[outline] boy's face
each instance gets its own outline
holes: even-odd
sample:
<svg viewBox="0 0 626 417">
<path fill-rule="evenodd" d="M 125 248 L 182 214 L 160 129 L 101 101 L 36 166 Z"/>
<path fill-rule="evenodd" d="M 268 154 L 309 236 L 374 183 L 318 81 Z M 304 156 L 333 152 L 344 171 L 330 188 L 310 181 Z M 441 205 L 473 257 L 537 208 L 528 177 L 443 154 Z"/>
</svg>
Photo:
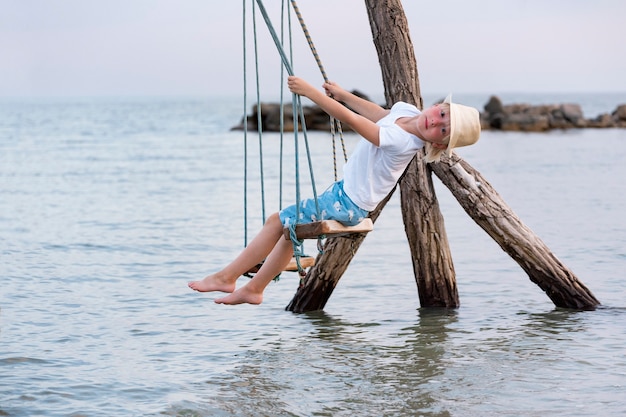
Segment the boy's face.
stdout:
<svg viewBox="0 0 626 417">
<path fill-rule="evenodd" d="M 437 104 L 423 111 L 418 118 L 418 128 L 420 132 L 420 137 L 424 140 L 433 144 L 433 147 L 440 149 L 447 149 L 447 139 L 450 134 L 450 117 L 448 107 Z"/>
</svg>

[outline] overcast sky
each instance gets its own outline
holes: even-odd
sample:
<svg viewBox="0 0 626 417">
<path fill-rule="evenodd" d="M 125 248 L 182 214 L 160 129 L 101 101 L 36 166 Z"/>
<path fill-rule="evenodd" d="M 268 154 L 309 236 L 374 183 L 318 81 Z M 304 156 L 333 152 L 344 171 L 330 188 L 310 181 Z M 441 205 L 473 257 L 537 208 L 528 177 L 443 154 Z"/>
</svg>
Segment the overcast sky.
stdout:
<svg viewBox="0 0 626 417">
<path fill-rule="evenodd" d="M 243 90 L 242 0 L 0 0 L 0 96 L 165 95 L 241 95 Z M 626 0 L 441 0 L 435 1 L 403 0 L 416 54 L 422 93 L 585 92 L 611 91 L 626 92 Z M 348 89 L 356 88 L 373 95 L 382 94 L 381 76 L 363 0 L 299 0 L 298 4 L 329 77 Z M 279 89 L 279 58 L 263 20 L 259 15 L 257 19 L 261 78 L 264 91 Z M 294 67 L 296 73 L 320 86 L 322 78 L 294 17 Z M 280 0 L 263 0 L 276 28 L 280 25 Z M 248 83 L 254 83 L 253 59 L 248 53 Z M 249 33 L 247 51 L 253 51 L 252 37 Z M 247 0 L 247 14 L 251 16 L 251 2 Z"/>
</svg>

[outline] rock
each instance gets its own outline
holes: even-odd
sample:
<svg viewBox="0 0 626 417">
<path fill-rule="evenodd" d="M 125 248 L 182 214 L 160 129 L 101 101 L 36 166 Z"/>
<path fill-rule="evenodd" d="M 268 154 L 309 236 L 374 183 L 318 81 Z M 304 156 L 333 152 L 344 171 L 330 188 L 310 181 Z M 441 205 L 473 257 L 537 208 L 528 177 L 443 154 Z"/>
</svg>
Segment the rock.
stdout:
<svg viewBox="0 0 626 417">
<path fill-rule="evenodd" d="M 565 119 L 569 121 L 575 125 L 579 125 L 580 123 L 584 121 L 583 112 L 581 106 L 577 104 L 562 104 L 559 108 L 559 110 Z"/>
<path fill-rule="evenodd" d="M 493 95 L 485 105 L 484 111 L 481 122 L 484 128 L 517 131 L 545 131 L 555 129 L 585 128 L 590 127 L 598 128 L 619 127 L 626 127 L 626 105 L 621 105 L 610 115 L 601 115 L 593 119 L 585 119 L 580 105 L 572 103 L 540 105 L 532 105 L 521 103 L 502 105 L 500 100 Z"/>
<path fill-rule="evenodd" d="M 489 100 L 485 105 L 483 114 L 481 114 L 481 125 L 483 125 L 483 128 L 487 128 L 502 129 L 502 126 L 504 118 L 504 108 L 502 103 L 500 99 L 495 96 L 491 96 Z"/>
<path fill-rule="evenodd" d="M 550 129 L 550 120 L 547 115 L 527 113 L 517 113 L 509 114 L 503 118 L 500 130 L 514 131 L 537 132 L 545 131 Z"/>
<path fill-rule="evenodd" d="M 612 114 L 613 118 L 617 121 L 626 121 L 626 104 L 622 104 L 621 106 L 620 104 Z"/>
<path fill-rule="evenodd" d="M 254 131 L 258 130 L 259 120 L 259 113 L 262 131 L 281 131 L 281 108 L 280 104 L 270 103 L 261 103 L 260 108 L 260 113 L 257 105 L 253 106 L 251 114 L 247 116 L 247 130 Z M 307 130 L 330 130 L 330 116 L 317 106 L 303 106 L 302 112 L 306 121 L 306 126 Z M 283 131 L 288 132 L 293 132 L 294 128 L 293 117 L 293 107 L 291 103 L 283 105 Z M 231 128 L 231 130 L 242 130 L 245 128 L 243 118 L 239 124 Z M 351 93 L 368 100 L 367 96 L 356 90 Z M 346 125 L 342 125 L 342 131 L 351 131 L 350 127 Z M 303 127 L 299 124 L 299 131 Z"/>
<path fill-rule="evenodd" d="M 480 114 L 482 128 L 486 130 L 490 129 L 510 131 L 541 132 L 553 129 L 588 128 L 626 128 L 626 104 L 619 105 L 611 114 L 602 114 L 593 119 L 585 119 L 580 105 L 573 103 L 534 105 L 519 103 L 504 105 L 499 97 L 492 95 L 484 106 L 484 111 Z M 281 131 L 281 104 L 261 103 L 260 108 L 260 121 L 263 131 Z M 329 116 L 317 106 L 303 106 L 303 112 L 306 122 L 307 130 L 330 130 Z M 294 129 L 291 104 L 283 104 L 283 131 L 290 132 Z M 259 119 L 257 106 L 255 105 L 251 114 L 247 116 L 248 130 L 257 130 Z M 241 130 L 245 127 L 243 121 L 232 130 Z M 352 93 L 368 100 L 367 96 L 357 91 Z M 348 125 L 342 125 L 343 131 L 351 131 Z"/>
<path fill-rule="evenodd" d="M 499 98 L 495 96 L 491 96 L 489 100 L 485 105 L 484 108 L 485 112 L 491 115 L 499 114 L 504 112 L 504 110 L 502 102 Z"/>
<path fill-rule="evenodd" d="M 593 119 L 588 120 L 587 123 L 587 127 L 594 128 L 603 128 L 614 127 L 614 123 L 613 119 L 611 115 L 606 113 L 600 115 Z"/>
</svg>

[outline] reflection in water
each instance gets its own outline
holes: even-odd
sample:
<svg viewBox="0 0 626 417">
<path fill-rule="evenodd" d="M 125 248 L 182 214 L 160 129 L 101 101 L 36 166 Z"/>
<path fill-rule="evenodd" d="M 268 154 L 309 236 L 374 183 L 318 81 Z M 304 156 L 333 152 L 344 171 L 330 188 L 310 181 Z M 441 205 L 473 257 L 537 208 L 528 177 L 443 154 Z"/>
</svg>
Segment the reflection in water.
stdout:
<svg viewBox="0 0 626 417">
<path fill-rule="evenodd" d="M 450 416 L 444 403 L 439 402 L 437 393 L 441 387 L 441 378 L 446 366 L 445 362 L 446 344 L 450 331 L 454 331 L 450 326 L 457 321 L 456 311 L 444 309 L 418 309 L 418 321 L 415 325 L 404 328 L 398 337 L 405 345 L 387 350 L 390 361 L 386 367 L 385 374 L 388 383 L 394 387 L 396 393 L 400 393 L 405 397 L 402 404 L 398 404 L 397 415 L 410 415 L 419 409 L 420 415 L 439 416 Z"/>
<path fill-rule="evenodd" d="M 586 331 L 585 320 L 588 315 L 582 314 L 585 313 L 581 311 L 562 309 L 555 309 L 555 310 L 543 313 L 530 313 L 526 315 L 526 320 L 523 324 L 524 331 L 529 336 L 567 337 L 568 333 Z"/>
<path fill-rule="evenodd" d="M 432 396 L 447 401 L 449 412 L 454 415 L 467 415 L 467 410 L 472 410 L 472 415 L 596 415 L 588 412 L 595 408 L 594 401 L 600 391 L 609 392 L 624 384 L 625 376 L 620 370 L 626 365 L 623 354 L 623 349 L 606 343 L 614 334 L 616 328 L 606 316 L 612 316 L 616 322 L 623 313 L 616 309 L 601 308 L 593 312 L 583 312 L 557 309 L 543 313 L 520 312 L 516 315 L 496 316 L 476 316 L 460 314 L 458 325 L 463 331 L 447 333 L 445 365 L 442 369 L 442 390 Z M 607 403 L 612 403 L 615 411 L 623 407 L 607 397 Z M 602 382 L 594 376 L 599 374 L 603 375 Z M 577 368 L 581 372 L 571 372 Z M 576 391 L 576 394 L 563 394 Z"/>
<path fill-rule="evenodd" d="M 414 323 L 358 323 L 347 321 L 322 312 L 301 314 L 302 325 L 311 324 L 311 332 L 297 339 L 282 340 L 275 334 L 266 334 L 257 349 L 249 351 L 238 361 L 239 365 L 217 381 L 210 381 L 211 385 L 221 387 L 216 395 L 220 400 L 208 399 L 204 407 L 207 413 L 215 411 L 214 406 L 233 416 L 266 415 L 307 415 L 326 416 L 351 415 L 367 410 L 373 415 L 405 415 L 450 416 L 443 405 L 437 402 L 435 393 L 440 389 L 440 378 L 445 367 L 445 345 L 450 324 L 456 322 L 456 312 L 447 310 L 420 310 Z"/>
</svg>

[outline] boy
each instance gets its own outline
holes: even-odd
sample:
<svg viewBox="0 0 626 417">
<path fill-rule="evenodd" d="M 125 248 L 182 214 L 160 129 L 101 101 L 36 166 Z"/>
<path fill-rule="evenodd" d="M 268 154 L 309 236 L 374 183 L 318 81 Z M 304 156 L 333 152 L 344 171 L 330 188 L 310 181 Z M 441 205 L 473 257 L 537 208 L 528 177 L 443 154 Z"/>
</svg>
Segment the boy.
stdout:
<svg viewBox="0 0 626 417">
<path fill-rule="evenodd" d="M 302 201 L 299 208 L 300 218 L 295 220 L 296 206 L 291 206 L 268 217 L 262 229 L 238 257 L 223 269 L 198 281 L 189 282 L 189 287 L 199 292 L 218 291 L 232 293 L 214 301 L 220 304 L 261 304 L 264 290 L 274 277 L 282 272 L 293 256 L 292 242 L 283 237 L 283 228 L 294 222 L 303 223 L 325 219 L 337 220 L 346 225 L 358 224 L 392 189 L 416 153 L 425 147 L 427 162 L 437 162 L 444 151 L 451 153 L 453 148 L 473 144 L 478 140 L 480 133 L 479 113 L 476 109 L 451 102 L 450 98 L 421 112 L 415 106 L 401 102 L 395 104 L 390 110 L 356 96 L 330 81 L 323 85 L 324 93 L 297 76 L 289 76 L 288 85 L 291 92 L 307 97 L 329 114 L 349 126 L 363 138 L 358 144 L 344 167 L 344 177 L 317 198 L 323 218 L 317 219 L 317 211 L 311 199 Z M 264 260 L 263 265 L 251 280 L 244 286 L 236 290 L 236 279 Z M 345 103 L 351 110 L 339 102 Z"/>
</svg>

